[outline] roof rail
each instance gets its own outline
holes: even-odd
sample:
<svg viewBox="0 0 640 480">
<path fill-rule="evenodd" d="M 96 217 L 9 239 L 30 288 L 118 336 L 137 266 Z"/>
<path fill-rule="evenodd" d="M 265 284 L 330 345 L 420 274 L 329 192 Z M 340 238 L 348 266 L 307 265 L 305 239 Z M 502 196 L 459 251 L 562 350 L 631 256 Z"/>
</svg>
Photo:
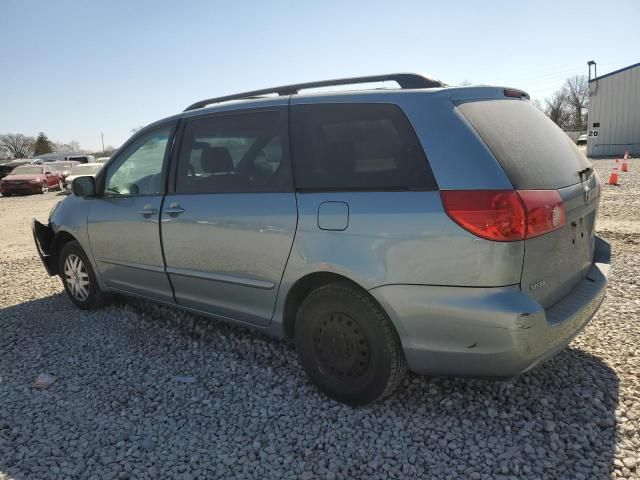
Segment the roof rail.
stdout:
<svg viewBox="0 0 640 480">
<path fill-rule="evenodd" d="M 215 98 L 206 99 L 195 103 L 186 108 L 185 111 L 188 111 L 204 107 L 211 104 L 224 102 L 232 100 L 256 98 L 258 96 L 270 94 L 277 94 L 281 96 L 297 94 L 300 90 L 321 87 L 390 81 L 395 81 L 403 89 L 437 88 L 446 86 L 442 82 L 416 74 L 408 73 L 399 73 L 395 74 L 357 77 L 320 81 L 296 84 L 257 90 Z"/>
</svg>

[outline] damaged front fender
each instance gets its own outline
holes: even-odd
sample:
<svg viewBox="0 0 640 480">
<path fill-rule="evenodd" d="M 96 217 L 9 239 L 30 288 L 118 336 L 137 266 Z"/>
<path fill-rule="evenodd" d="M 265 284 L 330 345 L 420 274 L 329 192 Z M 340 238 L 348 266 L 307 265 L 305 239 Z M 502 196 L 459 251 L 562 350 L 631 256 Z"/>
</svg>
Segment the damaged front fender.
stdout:
<svg viewBox="0 0 640 480">
<path fill-rule="evenodd" d="M 41 260 L 47 272 L 51 277 L 58 273 L 56 258 L 52 254 L 52 248 L 54 236 L 54 233 L 49 224 L 45 225 L 39 222 L 34 218 L 32 221 L 32 231 L 37 250 Z"/>
</svg>

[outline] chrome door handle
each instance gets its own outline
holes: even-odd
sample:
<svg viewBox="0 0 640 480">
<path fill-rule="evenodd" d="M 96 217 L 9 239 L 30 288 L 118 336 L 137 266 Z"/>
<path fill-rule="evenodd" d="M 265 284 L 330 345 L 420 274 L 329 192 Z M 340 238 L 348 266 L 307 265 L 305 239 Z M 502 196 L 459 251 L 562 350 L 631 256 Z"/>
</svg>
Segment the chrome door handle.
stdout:
<svg viewBox="0 0 640 480">
<path fill-rule="evenodd" d="M 184 212 L 185 211 L 184 209 L 180 207 L 179 203 L 171 203 L 168 208 L 163 209 L 163 213 L 166 213 L 172 216 L 176 216 Z"/>
<path fill-rule="evenodd" d="M 145 205 L 142 210 L 139 210 L 138 213 L 146 217 L 153 216 L 151 215 L 156 215 L 158 212 L 158 210 L 152 208 L 151 205 Z"/>
</svg>

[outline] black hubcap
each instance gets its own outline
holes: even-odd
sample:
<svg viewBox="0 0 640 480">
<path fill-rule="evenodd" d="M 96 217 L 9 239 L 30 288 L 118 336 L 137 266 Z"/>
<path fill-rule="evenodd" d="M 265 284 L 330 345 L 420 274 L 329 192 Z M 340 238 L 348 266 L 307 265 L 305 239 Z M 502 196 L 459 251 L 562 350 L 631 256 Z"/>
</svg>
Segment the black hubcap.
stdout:
<svg viewBox="0 0 640 480">
<path fill-rule="evenodd" d="M 324 370 L 333 376 L 347 380 L 354 377 L 358 377 L 365 373 L 370 364 L 370 349 L 368 341 L 357 322 L 347 315 L 340 313 L 333 313 L 323 317 L 316 327 L 313 335 L 315 351 Z"/>
</svg>

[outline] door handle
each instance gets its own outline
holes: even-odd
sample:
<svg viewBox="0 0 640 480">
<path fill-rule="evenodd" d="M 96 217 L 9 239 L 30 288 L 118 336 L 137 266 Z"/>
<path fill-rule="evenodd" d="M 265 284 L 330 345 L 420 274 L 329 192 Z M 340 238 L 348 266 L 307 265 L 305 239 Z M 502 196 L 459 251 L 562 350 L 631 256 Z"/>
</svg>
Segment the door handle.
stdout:
<svg viewBox="0 0 640 480">
<path fill-rule="evenodd" d="M 149 204 L 145 205 L 144 205 L 143 209 L 137 212 L 145 217 L 147 217 L 158 214 L 158 210 L 151 208 L 153 207 Z"/>
<path fill-rule="evenodd" d="M 172 216 L 176 216 L 184 212 L 185 211 L 184 209 L 180 207 L 179 203 L 175 202 L 170 204 L 168 208 L 163 209 L 163 213 L 166 213 Z"/>
</svg>

